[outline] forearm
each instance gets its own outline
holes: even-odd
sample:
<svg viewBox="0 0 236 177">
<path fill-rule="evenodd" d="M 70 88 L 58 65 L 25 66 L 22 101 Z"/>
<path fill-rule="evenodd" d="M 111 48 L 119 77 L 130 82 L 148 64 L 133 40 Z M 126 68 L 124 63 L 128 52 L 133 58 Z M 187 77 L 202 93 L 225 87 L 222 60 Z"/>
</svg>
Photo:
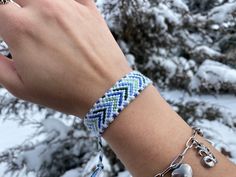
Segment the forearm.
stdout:
<svg viewBox="0 0 236 177">
<path fill-rule="evenodd" d="M 183 151 L 186 142 L 192 134 L 192 130 L 170 107 L 162 98 L 154 86 L 149 86 L 125 109 L 121 113 L 114 123 L 111 124 L 104 134 L 104 137 L 121 160 L 130 171 L 134 177 L 152 177 L 166 168 L 179 153 Z M 207 145 L 219 161 L 215 167 L 210 169 L 204 168 L 200 163 L 200 159 L 195 150 L 191 149 L 187 154 L 184 161 L 192 166 L 194 175 L 194 177 L 202 177 L 206 176 L 211 177 L 218 177 L 222 176 L 233 177 L 236 169 L 236 166 L 227 159 L 202 138 L 198 135 L 197 139 Z"/>
</svg>

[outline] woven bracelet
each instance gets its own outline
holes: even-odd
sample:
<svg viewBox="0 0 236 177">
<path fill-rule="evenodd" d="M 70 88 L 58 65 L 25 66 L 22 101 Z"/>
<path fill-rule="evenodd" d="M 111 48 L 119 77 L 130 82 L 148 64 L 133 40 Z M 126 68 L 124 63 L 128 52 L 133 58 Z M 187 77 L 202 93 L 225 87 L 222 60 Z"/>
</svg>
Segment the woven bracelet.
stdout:
<svg viewBox="0 0 236 177">
<path fill-rule="evenodd" d="M 150 84 L 152 84 L 152 81 L 139 72 L 137 71 L 132 71 L 119 80 L 97 101 L 86 115 L 84 119 L 84 123 L 89 130 L 98 137 L 99 137 L 103 134 L 105 130 L 118 116 L 121 111 L 126 107 Z"/>
</svg>

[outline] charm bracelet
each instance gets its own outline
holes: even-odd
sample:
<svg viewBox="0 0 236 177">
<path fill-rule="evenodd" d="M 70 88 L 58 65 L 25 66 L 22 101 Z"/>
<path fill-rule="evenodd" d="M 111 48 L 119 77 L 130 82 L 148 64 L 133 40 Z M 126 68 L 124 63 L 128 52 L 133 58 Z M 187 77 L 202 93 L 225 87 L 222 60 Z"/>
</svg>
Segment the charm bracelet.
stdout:
<svg viewBox="0 0 236 177">
<path fill-rule="evenodd" d="M 168 168 L 167 168 L 163 171 L 162 172 L 155 175 L 154 177 L 163 177 L 167 174 L 171 172 L 171 177 L 191 177 L 193 176 L 193 172 L 192 167 L 188 164 L 184 164 L 182 163 L 186 154 L 187 153 L 189 149 L 194 148 L 202 158 L 201 160 L 201 164 L 206 168 L 210 168 L 214 167 L 217 163 L 217 159 L 215 157 L 211 152 L 205 145 L 201 143 L 196 139 L 196 135 L 201 135 L 199 136 L 203 137 L 203 132 L 198 128 L 193 128 L 193 132 L 192 136 L 188 139 L 187 143 L 186 143 L 184 151 L 177 156 L 171 163 Z"/>
</svg>

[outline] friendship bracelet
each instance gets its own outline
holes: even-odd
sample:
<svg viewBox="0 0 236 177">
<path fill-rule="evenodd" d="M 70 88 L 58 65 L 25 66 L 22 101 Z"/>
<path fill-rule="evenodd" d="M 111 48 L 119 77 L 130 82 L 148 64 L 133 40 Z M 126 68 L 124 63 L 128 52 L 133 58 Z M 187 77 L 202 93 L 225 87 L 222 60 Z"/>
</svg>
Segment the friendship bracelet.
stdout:
<svg viewBox="0 0 236 177">
<path fill-rule="evenodd" d="M 148 85 L 153 83 L 150 79 L 144 76 L 144 75 L 137 71 L 132 71 L 126 75 L 118 81 L 97 101 L 86 115 L 84 119 L 84 123 L 87 128 L 94 134 L 98 137 L 101 137 L 105 130 L 118 116 L 124 108 L 125 108 L 144 90 Z"/>
<path fill-rule="evenodd" d="M 218 162 L 216 158 L 206 146 L 198 141 L 196 138 L 196 136 L 197 134 L 203 137 L 203 132 L 198 128 L 193 128 L 193 134 L 188 140 L 185 146 L 185 147 L 184 151 L 177 156 L 165 170 L 160 173 L 159 173 L 153 177 L 163 177 L 167 174 L 171 172 L 171 177 L 191 177 L 193 176 L 193 172 L 192 167 L 188 164 L 185 163 L 185 164 L 182 163 L 187 152 L 192 148 L 196 149 L 198 153 L 202 158 L 201 163 L 205 168 L 211 168 L 215 166 L 217 162 Z"/>
<path fill-rule="evenodd" d="M 144 90 L 148 85 L 154 83 L 150 79 L 146 77 L 138 71 L 132 71 L 126 75 L 118 81 L 97 101 L 86 115 L 84 119 L 84 123 L 88 130 L 90 130 L 93 134 L 97 136 L 98 147 L 99 151 L 99 156 L 98 163 L 95 169 L 91 175 L 91 177 L 98 177 L 102 172 L 104 167 L 103 162 L 103 155 L 104 155 L 102 142 L 101 137 L 104 132 L 112 122 L 116 119 L 123 109 L 124 109 Z"/>
</svg>

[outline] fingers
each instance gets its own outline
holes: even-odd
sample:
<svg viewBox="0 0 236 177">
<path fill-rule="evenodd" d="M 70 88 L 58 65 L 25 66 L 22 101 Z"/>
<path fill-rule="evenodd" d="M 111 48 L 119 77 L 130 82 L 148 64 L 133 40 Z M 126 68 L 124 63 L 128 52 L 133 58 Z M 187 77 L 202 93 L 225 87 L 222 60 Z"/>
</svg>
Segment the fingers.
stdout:
<svg viewBox="0 0 236 177">
<path fill-rule="evenodd" d="M 6 57 L 2 55 L 0 55 L 0 84 L 2 85 L 9 91 L 14 95 L 18 97 L 23 97 L 25 91 L 24 86 L 16 71 L 14 67 L 14 62 L 10 60 Z"/>
</svg>

